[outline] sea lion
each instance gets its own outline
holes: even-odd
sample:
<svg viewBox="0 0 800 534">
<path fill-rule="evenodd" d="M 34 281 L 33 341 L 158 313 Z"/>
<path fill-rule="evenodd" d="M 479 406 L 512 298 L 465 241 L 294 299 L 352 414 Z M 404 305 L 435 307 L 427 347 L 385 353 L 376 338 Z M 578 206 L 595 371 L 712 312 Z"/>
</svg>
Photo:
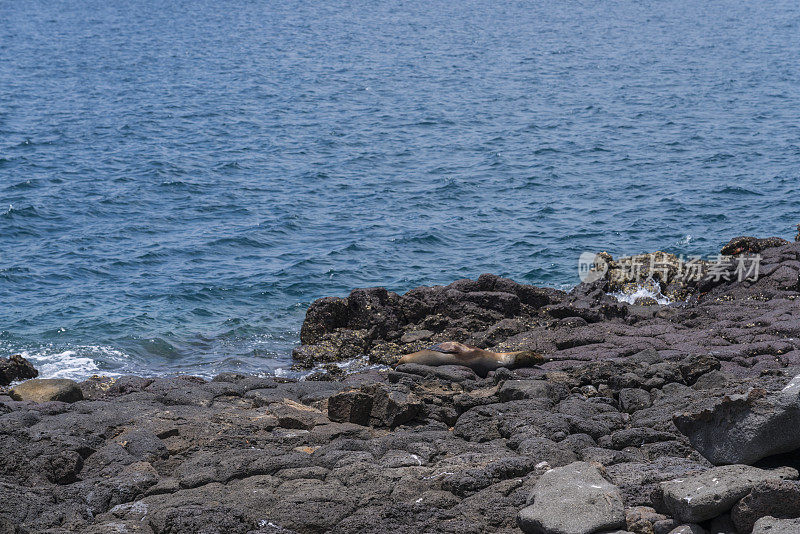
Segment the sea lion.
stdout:
<svg viewBox="0 0 800 534">
<path fill-rule="evenodd" d="M 512 368 L 531 366 L 545 362 L 542 355 L 532 351 L 500 352 L 495 352 L 473 347 L 457 342 L 444 342 L 420 351 L 405 355 L 399 360 L 398 364 L 413 363 L 432 366 L 451 365 L 459 365 L 470 367 L 479 375 L 484 376 L 490 371 L 503 367 Z"/>
</svg>

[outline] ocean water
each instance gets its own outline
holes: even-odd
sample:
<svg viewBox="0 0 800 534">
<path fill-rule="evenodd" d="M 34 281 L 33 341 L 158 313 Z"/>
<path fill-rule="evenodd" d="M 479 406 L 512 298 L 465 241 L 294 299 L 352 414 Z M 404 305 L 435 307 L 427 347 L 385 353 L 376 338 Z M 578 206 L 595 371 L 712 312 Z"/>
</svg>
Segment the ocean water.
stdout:
<svg viewBox="0 0 800 534">
<path fill-rule="evenodd" d="M 21 352 L 33 359 L 45 376 L 83 377 L 95 373 L 193 373 L 208 376 L 224 370 L 268 372 L 287 367 L 307 305 L 317 297 L 347 294 L 351 288 L 380 285 L 398 291 L 491 272 L 541 286 L 570 287 L 578 282 L 577 259 L 580 252 L 606 250 L 618 255 L 658 250 L 710 256 L 736 234 L 792 236 L 800 215 L 800 3 L 784 0 L 498 2 L 485 0 L 380 1 L 186 1 L 0 0 L 0 356 Z"/>
</svg>

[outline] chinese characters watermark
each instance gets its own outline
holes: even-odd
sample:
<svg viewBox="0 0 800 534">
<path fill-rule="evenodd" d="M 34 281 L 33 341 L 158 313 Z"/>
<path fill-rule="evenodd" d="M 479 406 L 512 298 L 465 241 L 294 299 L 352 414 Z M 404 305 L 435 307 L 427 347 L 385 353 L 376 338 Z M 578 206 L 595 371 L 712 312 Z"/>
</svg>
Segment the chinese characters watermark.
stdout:
<svg viewBox="0 0 800 534">
<path fill-rule="evenodd" d="M 698 282 L 705 280 L 714 282 L 727 281 L 757 281 L 759 277 L 761 258 L 760 254 L 732 256 L 718 255 L 704 259 L 700 256 L 676 256 L 669 254 L 657 253 L 623 258 L 614 263 L 612 276 L 626 282 L 640 282 L 650 279 L 658 280 L 665 283 L 679 280 L 685 282 Z M 604 278 L 610 269 L 609 261 L 611 257 L 606 254 L 598 254 L 585 252 L 580 255 L 578 263 L 579 276 L 582 282 L 590 283 Z"/>
</svg>

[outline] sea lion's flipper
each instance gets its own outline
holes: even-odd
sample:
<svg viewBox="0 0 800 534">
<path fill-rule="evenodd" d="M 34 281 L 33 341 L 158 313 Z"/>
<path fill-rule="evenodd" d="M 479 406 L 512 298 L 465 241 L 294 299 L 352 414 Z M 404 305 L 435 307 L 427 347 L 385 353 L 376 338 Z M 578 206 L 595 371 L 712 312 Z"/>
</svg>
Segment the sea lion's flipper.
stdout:
<svg viewBox="0 0 800 534">
<path fill-rule="evenodd" d="M 514 353 L 514 358 L 512 368 L 527 367 L 531 367 L 545 362 L 545 358 L 540 354 L 531 350 L 527 350 L 525 351 L 521 351 Z"/>
</svg>

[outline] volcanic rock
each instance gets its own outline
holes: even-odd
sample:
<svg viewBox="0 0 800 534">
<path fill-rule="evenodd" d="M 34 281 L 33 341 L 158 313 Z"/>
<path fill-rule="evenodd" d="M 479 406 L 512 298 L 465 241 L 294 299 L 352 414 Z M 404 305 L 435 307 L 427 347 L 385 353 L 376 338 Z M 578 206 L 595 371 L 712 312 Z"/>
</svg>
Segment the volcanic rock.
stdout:
<svg viewBox="0 0 800 534">
<path fill-rule="evenodd" d="M 796 479 L 798 472 L 790 468 L 773 471 L 764 470 L 744 465 L 716 466 L 703 473 L 661 483 L 664 512 L 682 521 L 691 522 L 702 522 L 718 516 L 730 510 L 737 501 L 748 494 L 758 484 L 765 481 L 789 478 Z"/>
<path fill-rule="evenodd" d="M 757 521 L 753 529 L 752 534 L 797 534 L 800 530 L 800 519 L 779 519 L 772 517 L 764 517 Z"/>
<path fill-rule="evenodd" d="M 746 394 L 726 396 L 711 407 L 698 412 L 684 413 L 676 416 L 674 420 L 676 427 L 689 438 L 694 448 L 715 464 L 751 464 L 765 457 L 791 451 L 800 448 L 800 376 L 797 376 L 779 392 L 770 394 L 760 389 L 753 389 Z"/>
<path fill-rule="evenodd" d="M 757 520 L 762 517 L 770 516 L 778 518 L 800 518 L 800 482 L 784 480 L 767 480 L 756 485 L 751 492 L 734 506 L 731 515 L 734 524 L 740 532 L 749 533 L 753 528 Z"/>
<path fill-rule="evenodd" d="M 34 378 L 38 376 L 38 372 L 29 361 L 20 355 L 11 355 L 8 359 L 0 358 L 0 386 L 5 386 L 15 381 Z"/>
<path fill-rule="evenodd" d="M 545 473 L 539 480 L 529 498 L 529 505 L 520 511 L 518 517 L 519 526 L 525 533 L 540 534 L 590 534 L 595 532 L 622 528 L 626 525 L 624 507 L 618 488 L 607 481 L 595 467 L 585 462 L 574 462 L 564 467 L 556 468 Z"/>
</svg>

